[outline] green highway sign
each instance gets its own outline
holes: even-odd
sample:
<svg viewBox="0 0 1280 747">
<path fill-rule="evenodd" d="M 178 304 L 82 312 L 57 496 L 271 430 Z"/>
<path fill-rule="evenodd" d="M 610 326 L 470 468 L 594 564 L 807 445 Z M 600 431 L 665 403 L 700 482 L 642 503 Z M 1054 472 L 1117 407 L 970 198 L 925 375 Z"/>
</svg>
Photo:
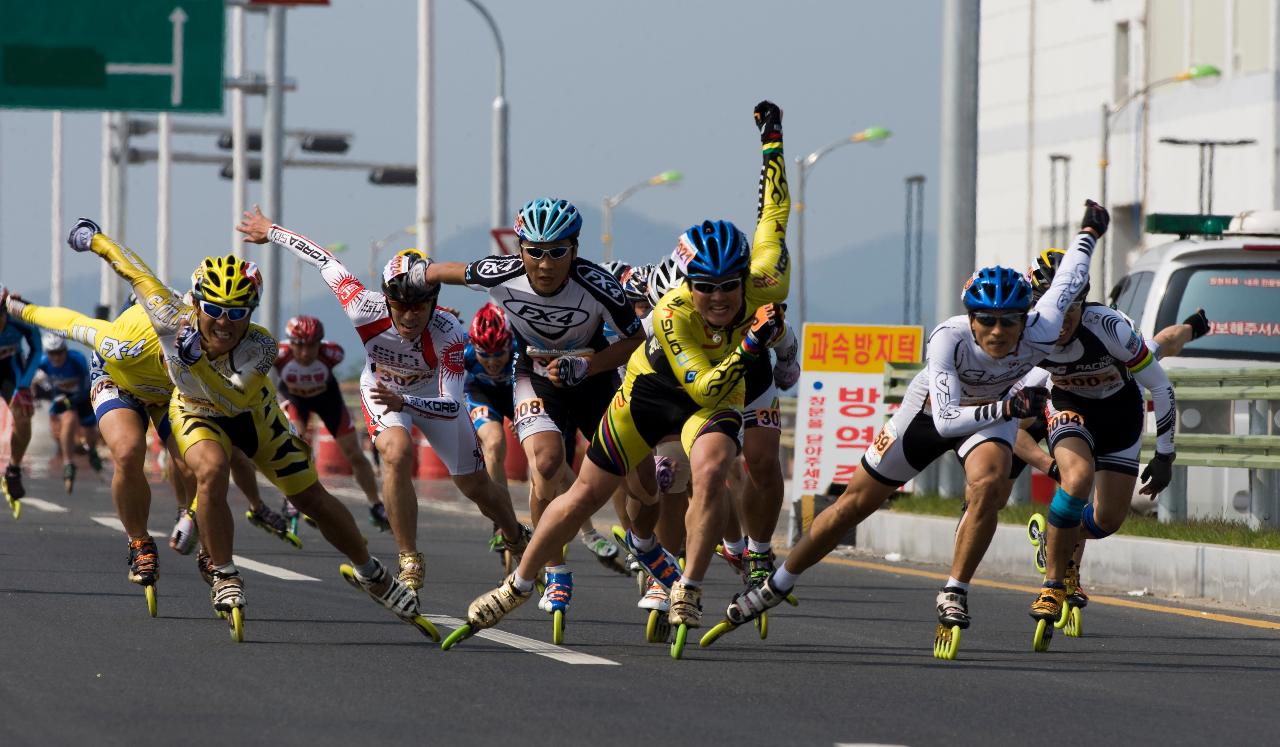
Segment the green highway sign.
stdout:
<svg viewBox="0 0 1280 747">
<path fill-rule="evenodd" d="M 223 98 L 224 0 L 0 0 L 0 108 L 22 108 L 145 111 L 221 112 Z"/>
</svg>

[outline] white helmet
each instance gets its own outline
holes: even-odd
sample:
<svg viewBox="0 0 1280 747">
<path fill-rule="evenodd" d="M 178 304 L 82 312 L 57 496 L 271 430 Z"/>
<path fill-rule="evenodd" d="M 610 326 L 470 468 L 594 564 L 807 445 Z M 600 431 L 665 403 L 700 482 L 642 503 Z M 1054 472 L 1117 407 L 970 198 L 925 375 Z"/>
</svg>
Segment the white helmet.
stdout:
<svg viewBox="0 0 1280 747">
<path fill-rule="evenodd" d="M 678 262 L 674 257 L 669 256 L 656 266 L 649 278 L 648 289 L 648 296 L 651 306 L 656 307 L 659 301 L 664 295 L 684 282 L 685 276 L 683 271 Z"/>
<path fill-rule="evenodd" d="M 65 336 L 51 331 L 46 331 L 42 333 L 42 347 L 46 353 L 53 352 L 65 352 L 67 349 L 67 344 Z"/>
</svg>

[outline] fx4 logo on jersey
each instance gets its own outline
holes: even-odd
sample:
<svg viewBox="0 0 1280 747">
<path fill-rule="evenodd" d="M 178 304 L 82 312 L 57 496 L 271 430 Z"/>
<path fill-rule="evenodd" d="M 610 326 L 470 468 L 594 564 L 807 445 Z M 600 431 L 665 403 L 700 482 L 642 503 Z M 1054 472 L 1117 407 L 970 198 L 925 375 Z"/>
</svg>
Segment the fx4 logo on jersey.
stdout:
<svg viewBox="0 0 1280 747">
<path fill-rule="evenodd" d="M 538 305 L 519 299 L 510 299 L 502 303 L 507 311 L 527 323 L 538 333 L 551 340 L 558 339 L 571 329 L 581 325 L 590 318 L 590 314 L 583 309 L 545 305 Z"/>
<path fill-rule="evenodd" d="M 578 265 L 576 269 L 580 279 L 606 294 L 611 300 L 620 305 L 625 304 L 626 298 L 621 286 L 613 276 L 595 265 L 583 263 Z"/>
<path fill-rule="evenodd" d="M 523 267 L 523 260 L 518 256 L 498 258 L 488 258 L 477 261 L 468 267 L 467 275 L 471 276 L 473 267 L 475 277 L 491 279 L 503 277 Z"/>
<path fill-rule="evenodd" d="M 136 341 L 120 340 L 110 337 L 103 337 L 99 349 L 99 353 L 103 358 L 123 361 L 127 357 L 136 357 L 141 354 L 146 343 L 145 339 Z"/>
</svg>

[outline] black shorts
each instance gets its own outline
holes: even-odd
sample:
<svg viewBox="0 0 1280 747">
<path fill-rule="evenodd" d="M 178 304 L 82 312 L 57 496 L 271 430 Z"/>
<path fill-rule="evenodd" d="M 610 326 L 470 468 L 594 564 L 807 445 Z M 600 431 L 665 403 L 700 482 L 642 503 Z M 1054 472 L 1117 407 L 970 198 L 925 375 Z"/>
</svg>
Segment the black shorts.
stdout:
<svg viewBox="0 0 1280 747">
<path fill-rule="evenodd" d="M 15 362 L 11 359 L 0 360 L 0 394 L 7 403 L 11 403 L 14 395 L 16 393 L 17 375 L 15 368 Z"/>
<path fill-rule="evenodd" d="M 305 428 L 311 414 L 316 414 L 333 437 L 337 438 L 354 431 L 354 426 L 349 412 L 336 379 L 330 377 L 325 390 L 319 394 L 309 397 L 302 397 L 283 391 L 288 404 L 286 408 L 290 420 Z"/>
<path fill-rule="evenodd" d="M 501 424 L 503 418 L 514 421 L 514 385 L 510 382 L 500 385 L 489 384 L 477 379 L 471 379 L 466 382 L 464 392 L 469 413 L 474 427 L 478 429 L 487 422 L 497 422 Z"/>
<path fill-rule="evenodd" d="M 533 373 L 517 373 L 515 385 L 515 415 L 514 422 L 518 438 L 522 441 L 537 433 L 555 430 L 561 434 L 565 444 L 566 461 L 572 465 L 576 452 L 576 433 L 582 433 L 587 440 L 593 436 L 620 383 L 616 370 L 590 376 L 579 385 L 571 387 L 557 387 L 548 379 Z"/>
<path fill-rule="evenodd" d="M 1048 409 L 1048 438 L 1050 453 L 1064 439 L 1070 437 L 1082 438 L 1089 446 L 1094 456 L 1096 469 L 1136 476 L 1139 472 L 1138 459 L 1145 422 L 1145 401 L 1137 384 L 1131 380 L 1124 388 L 1109 397 L 1098 399 L 1087 398 L 1058 389 L 1053 389 Z"/>
</svg>

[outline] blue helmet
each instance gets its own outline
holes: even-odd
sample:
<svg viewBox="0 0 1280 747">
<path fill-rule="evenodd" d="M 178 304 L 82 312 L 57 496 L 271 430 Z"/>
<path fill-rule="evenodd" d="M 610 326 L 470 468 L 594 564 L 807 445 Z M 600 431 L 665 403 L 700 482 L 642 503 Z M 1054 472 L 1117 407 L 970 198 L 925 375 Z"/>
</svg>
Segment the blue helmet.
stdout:
<svg viewBox="0 0 1280 747">
<path fill-rule="evenodd" d="M 746 236 L 730 221 L 707 221 L 689 228 L 679 239 L 674 255 L 688 277 L 720 277 L 747 272 L 750 264 L 751 248 Z"/>
<path fill-rule="evenodd" d="M 961 300 L 968 311 L 993 311 L 1006 310 L 1027 311 L 1031 306 L 1031 288 L 1023 274 L 1011 268 L 999 266 L 981 268 L 974 273 L 964 287 Z"/>
<path fill-rule="evenodd" d="M 566 200 L 553 198 L 540 198 L 528 202 L 517 212 L 514 229 L 520 239 L 532 242 L 551 242 L 566 239 L 577 239 L 582 226 L 582 217 L 573 205 Z"/>
</svg>

